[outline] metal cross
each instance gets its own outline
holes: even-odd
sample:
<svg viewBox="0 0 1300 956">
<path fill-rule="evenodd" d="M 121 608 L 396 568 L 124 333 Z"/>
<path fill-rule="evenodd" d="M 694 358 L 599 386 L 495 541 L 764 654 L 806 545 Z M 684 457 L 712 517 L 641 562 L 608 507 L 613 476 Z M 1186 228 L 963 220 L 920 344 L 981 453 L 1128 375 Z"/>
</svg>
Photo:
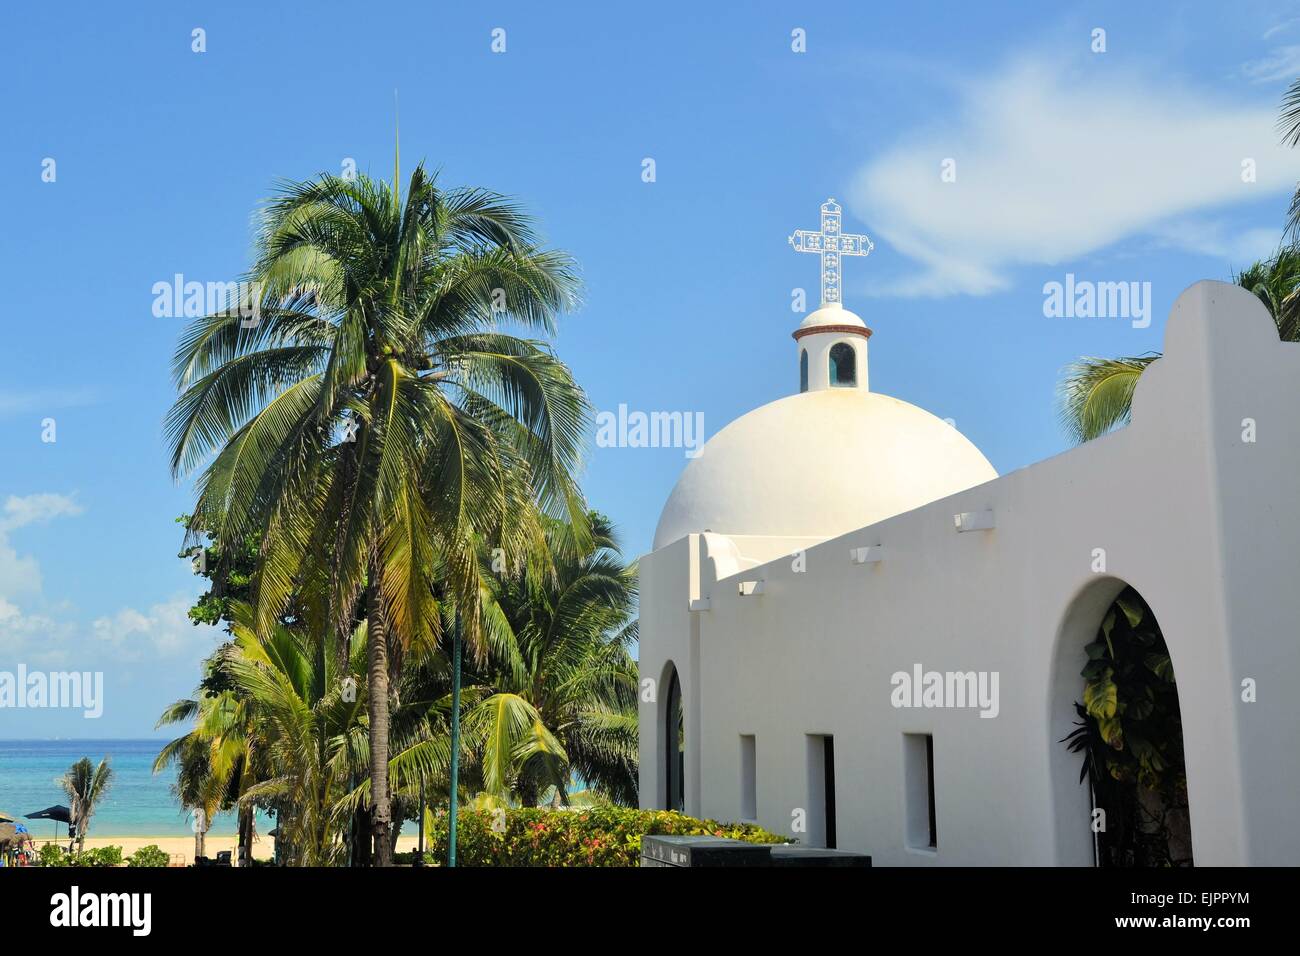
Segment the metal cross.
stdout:
<svg viewBox="0 0 1300 956">
<path fill-rule="evenodd" d="M 841 208 L 833 198 L 821 205 L 821 230 L 817 232 L 806 230 L 797 230 L 789 238 L 790 245 L 798 252 L 808 252 L 820 254 L 822 262 L 821 285 L 821 305 L 841 302 L 840 256 L 867 256 L 875 247 L 866 235 L 846 234 L 841 233 Z"/>
</svg>

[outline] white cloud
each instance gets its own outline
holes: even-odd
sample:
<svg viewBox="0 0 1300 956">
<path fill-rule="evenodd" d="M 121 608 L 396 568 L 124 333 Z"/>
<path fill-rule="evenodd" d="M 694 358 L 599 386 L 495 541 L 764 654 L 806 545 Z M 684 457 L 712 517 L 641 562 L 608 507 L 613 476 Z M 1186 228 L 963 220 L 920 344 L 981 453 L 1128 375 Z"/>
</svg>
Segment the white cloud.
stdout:
<svg viewBox="0 0 1300 956">
<path fill-rule="evenodd" d="M 1081 257 L 1135 235 L 1169 240 L 1174 221 L 1293 190 L 1300 175 L 1300 152 L 1278 145 L 1275 103 L 1247 107 L 1223 103 L 1208 94 L 1133 75 L 1075 71 L 1026 60 L 968 87 L 950 118 L 877 156 L 857 174 L 849 203 L 881 239 L 919 264 L 922 272 L 870 288 L 873 294 L 913 295 L 988 294 L 1008 287 L 1013 268 L 1028 265 L 1053 265 Z M 1236 250 L 1261 246 L 1256 232 L 1246 235 L 1218 234 L 1215 249 Z M 956 182 L 941 181 L 941 163 L 948 158 L 956 160 Z M 1254 159 L 1256 183 L 1242 182 L 1242 162 Z M 1279 205 L 1273 246 L 1281 236 L 1285 199 Z"/>
<path fill-rule="evenodd" d="M 76 502 L 74 497 L 55 493 L 38 493 L 25 496 L 10 496 L 6 499 L 0 521 L 0 531 L 9 531 L 29 525 L 51 520 L 55 518 L 80 515 L 85 510 Z"/>
<path fill-rule="evenodd" d="M 97 617 L 88 627 L 68 602 L 49 602 L 43 598 L 40 566 L 34 557 L 19 554 L 9 541 L 9 533 L 53 520 L 81 514 L 84 510 L 72 495 L 41 493 L 23 496 L 9 496 L 0 507 L 0 667 L 10 667 L 19 661 L 30 667 L 109 671 L 125 679 L 141 671 L 143 662 L 182 656 L 193 663 L 214 648 L 222 635 L 218 629 L 206 625 L 194 626 L 186 614 L 194 599 L 183 594 L 151 605 L 144 611 L 126 606 L 113 614 Z"/>
<path fill-rule="evenodd" d="M 9 496 L 0 510 L 0 598 L 12 599 L 40 594 L 42 587 L 42 579 L 39 564 L 35 558 L 27 555 L 20 555 L 9 539 L 8 532 L 61 517 L 79 515 L 84 510 L 72 496 L 50 493 L 38 493 L 25 496 Z"/>
<path fill-rule="evenodd" d="M 66 643 L 72 635 L 72 627 L 66 622 L 58 621 L 44 615 L 25 613 L 18 605 L 0 596 L 0 661 L 8 662 L 0 666 L 11 667 L 16 660 L 30 665 L 55 666 L 67 663 L 71 657 Z"/>
<path fill-rule="evenodd" d="M 2 530 L 0 530 L 0 600 L 7 598 L 14 599 L 22 596 L 39 594 L 42 587 L 42 579 L 39 564 L 34 557 L 17 554 L 17 550 L 9 543 Z"/>
<path fill-rule="evenodd" d="M 123 656 L 132 657 L 159 655 L 171 656 L 181 653 L 194 657 L 214 649 L 222 632 L 208 625 L 194 625 L 186 615 L 194 599 L 177 595 L 166 602 L 156 603 L 143 612 L 130 607 L 124 608 L 111 615 L 98 618 L 91 624 L 93 636 Z"/>
</svg>

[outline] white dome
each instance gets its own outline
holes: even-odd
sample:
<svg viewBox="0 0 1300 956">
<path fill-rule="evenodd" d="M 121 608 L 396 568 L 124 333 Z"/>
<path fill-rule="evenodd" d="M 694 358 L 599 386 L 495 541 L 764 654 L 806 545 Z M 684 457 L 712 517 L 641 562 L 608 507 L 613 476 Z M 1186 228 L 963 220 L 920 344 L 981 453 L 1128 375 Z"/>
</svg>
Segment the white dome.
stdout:
<svg viewBox="0 0 1300 956">
<path fill-rule="evenodd" d="M 856 328 L 867 329 L 865 322 L 855 313 L 845 308 L 840 303 L 836 302 L 822 305 L 803 319 L 798 328 L 801 333 L 813 328 L 824 327 L 851 326 Z"/>
<path fill-rule="evenodd" d="M 687 466 L 662 512 L 653 543 L 656 550 L 689 533 L 708 531 L 729 535 L 832 537 L 863 527 L 997 477 L 997 473 L 979 450 L 952 426 L 914 405 L 859 388 L 827 388 L 794 395 L 769 403 L 735 420 L 706 443 L 700 456 Z"/>
</svg>

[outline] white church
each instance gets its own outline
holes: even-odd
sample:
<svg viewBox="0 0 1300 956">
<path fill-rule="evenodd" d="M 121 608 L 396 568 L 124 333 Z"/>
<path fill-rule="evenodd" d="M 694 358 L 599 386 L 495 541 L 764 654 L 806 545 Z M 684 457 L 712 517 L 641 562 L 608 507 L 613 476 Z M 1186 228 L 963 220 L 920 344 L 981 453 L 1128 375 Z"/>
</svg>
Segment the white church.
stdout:
<svg viewBox="0 0 1300 956">
<path fill-rule="evenodd" d="M 661 513 L 651 553 L 641 559 L 639 659 L 642 679 L 640 805 L 722 820 L 748 820 L 807 844 L 869 853 L 876 866 L 1095 865 L 1092 805 L 1077 755 L 1060 742 L 1074 729 L 1087 645 L 1119 591 L 1134 587 L 1155 613 L 1172 657 L 1181 709 L 1192 849 L 1196 865 L 1300 865 L 1300 570 L 1300 345 L 1281 343 L 1269 314 L 1253 295 L 1229 283 L 1199 282 L 1179 295 L 1167 323 L 1164 355 L 1140 376 L 1130 426 L 1004 477 L 952 425 L 914 406 L 868 389 L 869 328 L 840 302 L 839 257 L 870 252 L 867 237 L 841 235 L 839 206 L 822 205 L 822 229 L 792 235 L 794 248 L 822 256 L 822 304 L 793 331 L 799 391 L 746 414 L 717 433 L 686 467 Z M 933 701 L 920 692 L 932 672 L 947 680 Z"/>
</svg>

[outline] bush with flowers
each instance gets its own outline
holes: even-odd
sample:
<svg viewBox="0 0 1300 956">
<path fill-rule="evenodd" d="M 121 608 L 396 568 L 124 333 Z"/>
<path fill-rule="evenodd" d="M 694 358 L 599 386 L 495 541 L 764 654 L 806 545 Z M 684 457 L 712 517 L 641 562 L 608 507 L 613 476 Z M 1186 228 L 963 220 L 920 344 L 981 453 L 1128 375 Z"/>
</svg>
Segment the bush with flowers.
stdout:
<svg viewBox="0 0 1300 956">
<path fill-rule="evenodd" d="M 737 839 L 755 843 L 785 843 L 788 839 L 752 824 L 719 822 L 694 818 L 672 811 L 609 806 L 562 809 L 517 808 L 503 809 L 461 809 L 457 837 L 457 865 L 462 866 L 531 866 L 535 867 L 586 866 L 630 867 L 640 865 L 641 842 L 644 835 L 705 835 Z M 448 814 L 430 814 L 426 861 L 437 866 L 447 860 Z"/>
</svg>

